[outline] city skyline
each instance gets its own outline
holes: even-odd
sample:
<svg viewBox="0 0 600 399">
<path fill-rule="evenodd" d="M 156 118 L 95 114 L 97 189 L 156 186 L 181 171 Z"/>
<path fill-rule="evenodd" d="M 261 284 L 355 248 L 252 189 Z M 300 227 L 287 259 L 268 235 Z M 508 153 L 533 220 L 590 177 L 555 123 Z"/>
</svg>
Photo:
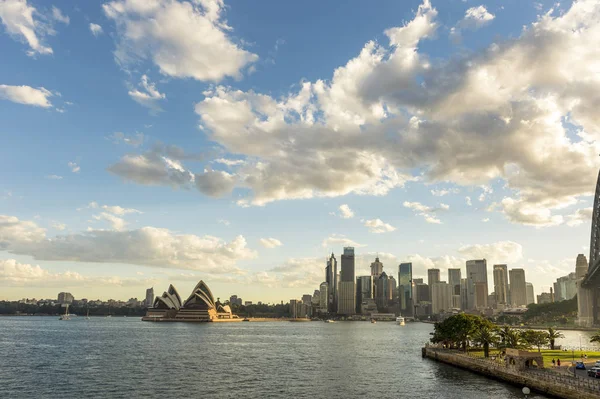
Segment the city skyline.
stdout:
<svg viewBox="0 0 600 399">
<path fill-rule="evenodd" d="M 411 262 L 411 276 L 427 279 L 427 269 L 461 269 L 472 299 L 478 297 L 476 283 L 469 284 L 466 261 L 487 259 L 487 293 L 494 291 L 493 264 L 523 270 L 538 295 L 555 286 L 574 293 L 573 263 L 578 253 L 588 254 L 592 200 L 600 159 L 600 123 L 595 112 L 600 83 L 587 78 L 597 74 L 600 5 L 593 0 L 508 4 L 498 1 L 382 1 L 377 8 L 363 2 L 347 8 L 327 2 L 252 5 L 238 0 L 210 1 L 158 0 L 145 10 L 139 2 L 117 0 L 100 2 L 7 0 L 0 2 L 0 44 L 6 62 L 0 63 L 0 131 L 4 144 L 0 159 L 0 299 L 49 298 L 62 291 L 80 298 L 144 298 L 145 289 L 175 284 L 188 293 L 201 278 L 218 292 L 275 304 L 319 289 L 326 259 L 334 252 L 340 273 L 343 247 L 355 247 L 353 278 L 371 275 L 371 264 L 378 256 L 388 277 L 400 284 L 398 265 Z M 456 286 L 456 276 L 440 280 Z M 130 35 L 134 24 L 144 34 Z M 295 23 L 298 19 L 311 26 L 308 30 Z"/>
</svg>

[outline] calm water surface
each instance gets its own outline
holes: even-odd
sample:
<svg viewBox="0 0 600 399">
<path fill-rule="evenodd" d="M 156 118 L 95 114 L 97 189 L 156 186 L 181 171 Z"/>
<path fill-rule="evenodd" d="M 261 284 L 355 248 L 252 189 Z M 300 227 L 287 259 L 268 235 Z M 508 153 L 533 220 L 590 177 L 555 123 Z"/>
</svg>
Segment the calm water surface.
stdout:
<svg viewBox="0 0 600 399">
<path fill-rule="evenodd" d="M 313 322 L 307 323 L 274 322 L 262 323 L 145 323 L 136 318 L 93 318 L 87 322 L 83 317 L 64 322 L 54 317 L 0 317 L 0 398 L 189 398 L 422 398 L 523 398 L 519 389 L 462 370 L 421 358 L 420 346 L 428 339 L 432 324 L 410 323 L 403 327 L 390 323 L 345 322 L 332 323 Z"/>
</svg>

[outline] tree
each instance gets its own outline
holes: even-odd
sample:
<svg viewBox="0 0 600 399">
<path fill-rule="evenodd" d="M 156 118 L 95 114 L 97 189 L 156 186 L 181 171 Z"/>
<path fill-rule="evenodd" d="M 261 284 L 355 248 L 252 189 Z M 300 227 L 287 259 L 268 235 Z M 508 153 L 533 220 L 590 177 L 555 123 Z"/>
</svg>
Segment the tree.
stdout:
<svg viewBox="0 0 600 399">
<path fill-rule="evenodd" d="M 548 328 L 547 336 L 550 344 L 550 349 L 553 350 L 555 349 L 555 340 L 557 339 L 564 338 L 564 336 L 561 332 L 554 329 L 555 328 L 549 327 L 551 328 Z"/>
<path fill-rule="evenodd" d="M 451 348 L 459 347 L 466 351 L 470 341 L 476 332 L 483 326 L 494 327 L 490 321 L 475 315 L 461 314 L 452 316 L 441 322 L 436 323 L 434 327 L 434 331 L 430 340 L 433 343 L 441 343 Z"/>
<path fill-rule="evenodd" d="M 498 334 L 500 338 L 500 347 L 505 348 L 509 348 L 518 349 L 522 347 L 521 342 L 521 332 L 509 326 L 505 326 L 500 329 Z"/>
<path fill-rule="evenodd" d="M 530 330 L 526 330 L 521 333 L 522 339 L 529 347 L 534 346 L 538 348 L 538 352 L 541 352 L 541 346 L 547 345 L 549 341 L 547 332 L 542 331 Z"/>
<path fill-rule="evenodd" d="M 590 342 L 592 343 L 597 342 L 595 343 L 600 343 L 600 330 L 598 330 L 595 334 L 590 337 Z"/>
<path fill-rule="evenodd" d="M 473 334 L 473 341 L 478 344 L 483 346 L 484 353 L 484 357 L 487 358 L 489 357 L 489 351 L 490 345 L 496 345 L 499 341 L 497 333 L 497 329 L 495 326 L 483 325 Z"/>
</svg>

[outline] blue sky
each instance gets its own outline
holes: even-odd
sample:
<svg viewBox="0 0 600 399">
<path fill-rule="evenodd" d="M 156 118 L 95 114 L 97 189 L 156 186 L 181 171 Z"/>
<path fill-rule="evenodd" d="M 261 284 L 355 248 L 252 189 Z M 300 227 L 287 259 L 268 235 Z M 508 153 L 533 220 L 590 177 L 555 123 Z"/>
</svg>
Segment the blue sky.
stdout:
<svg viewBox="0 0 600 399">
<path fill-rule="evenodd" d="M 386 271 L 396 274 L 399 261 L 413 261 L 416 276 L 425 276 L 428 267 L 463 267 L 466 259 L 486 257 L 489 262 L 523 268 L 539 294 L 558 277 L 573 271 L 576 254 L 589 252 L 589 221 L 598 166 L 598 72 L 599 6 L 593 1 L 566 2 L 382 1 L 375 7 L 366 2 L 285 2 L 122 0 L 102 2 L 0 0 L 0 132 L 3 144 L 0 155 L 0 298 L 49 297 L 64 289 L 79 297 L 119 298 L 140 297 L 148 285 L 162 291 L 172 282 L 184 293 L 202 277 L 222 298 L 234 293 L 251 300 L 284 301 L 319 288 L 327 252 L 341 253 L 343 245 L 356 245 L 359 276 L 379 252 Z"/>
</svg>

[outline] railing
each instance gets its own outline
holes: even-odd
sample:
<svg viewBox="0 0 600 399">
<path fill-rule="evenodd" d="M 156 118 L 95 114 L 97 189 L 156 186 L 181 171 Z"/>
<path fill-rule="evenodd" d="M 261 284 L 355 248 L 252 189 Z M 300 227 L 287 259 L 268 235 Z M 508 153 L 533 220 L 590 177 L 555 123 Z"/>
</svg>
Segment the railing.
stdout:
<svg viewBox="0 0 600 399">
<path fill-rule="evenodd" d="M 517 371 L 506 367 L 505 363 L 500 361 L 477 357 L 470 353 L 466 353 L 456 350 L 443 349 L 444 352 L 467 358 L 469 362 L 481 365 L 485 367 L 489 370 L 496 370 L 519 377 L 523 376 L 546 381 L 558 384 L 562 386 L 577 390 L 582 390 L 598 394 L 600 391 L 600 380 L 578 376 L 571 376 L 554 372 L 549 369 L 529 369 Z M 431 346 L 430 345 L 428 349 L 439 349 Z"/>
</svg>

